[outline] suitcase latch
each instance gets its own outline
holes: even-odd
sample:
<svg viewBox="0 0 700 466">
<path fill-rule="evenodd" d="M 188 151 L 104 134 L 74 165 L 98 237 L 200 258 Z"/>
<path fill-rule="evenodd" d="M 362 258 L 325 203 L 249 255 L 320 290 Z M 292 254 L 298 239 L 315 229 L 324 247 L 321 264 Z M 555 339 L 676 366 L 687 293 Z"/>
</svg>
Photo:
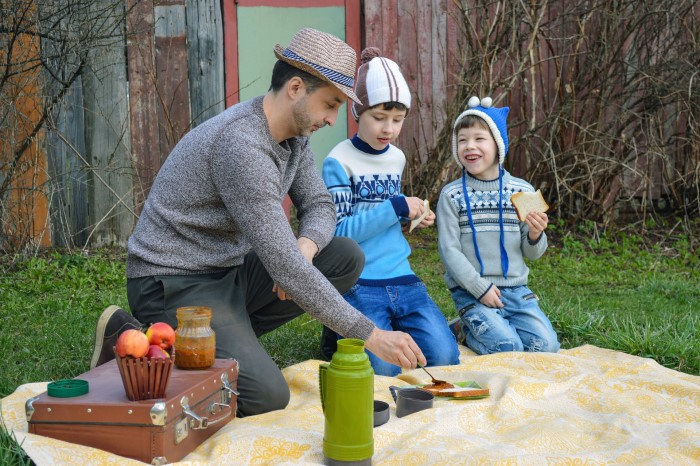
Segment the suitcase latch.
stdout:
<svg viewBox="0 0 700 466">
<path fill-rule="evenodd" d="M 230 416 L 232 412 L 230 405 L 221 403 L 212 403 L 209 407 L 209 414 L 216 414 L 216 412 L 225 411 L 223 415 L 215 419 L 211 419 L 199 415 L 190 409 L 188 396 L 184 396 L 179 400 L 185 416 L 175 424 L 175 444 L 178 444 L 188 436 L 190 429 L 195 430 L 201 430 L 206 429 L 211 425 L 217 424 Z"/>
<path fill-rule="evenodd" d="M 221 375 L 221 379 L 223 386 L 222 401 L 227 404 L 231 403 L 232 394 L 239 396 L 240 394 L 238 391 L 232 388 L 229 382 L 228 376 L 226 372 Z"/>
</svg>

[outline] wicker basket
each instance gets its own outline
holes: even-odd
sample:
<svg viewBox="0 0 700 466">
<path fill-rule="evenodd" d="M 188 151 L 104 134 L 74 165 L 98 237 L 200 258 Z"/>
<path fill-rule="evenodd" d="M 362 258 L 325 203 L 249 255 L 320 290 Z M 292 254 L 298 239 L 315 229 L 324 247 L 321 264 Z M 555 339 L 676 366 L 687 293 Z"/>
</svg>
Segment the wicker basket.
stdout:
<svg viewBox="0 0 700 466">
<path fill-rule="evenodd" d="M 174 361 L 174 354 L 171 354 L 169 358 L 149 358 L 145 357 L 139 358 L 128 357 L 122 358 L 114 350 L 124 388 L 128 398 L 132 401 L 151 399 L 163 398 L 170 378 Z"/>
</svg>

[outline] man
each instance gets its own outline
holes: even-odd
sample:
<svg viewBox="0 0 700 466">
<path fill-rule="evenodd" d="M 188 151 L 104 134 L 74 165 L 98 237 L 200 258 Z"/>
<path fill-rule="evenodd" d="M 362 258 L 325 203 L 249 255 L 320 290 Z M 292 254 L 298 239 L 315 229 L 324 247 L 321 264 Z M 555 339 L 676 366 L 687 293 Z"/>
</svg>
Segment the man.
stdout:
<svg viewBox="0 0 700 466">
<path fill-rule="evenodd" d="M 139 322 L 117 307 L 107 308 L 98 322 L 93 367 L 110 359 L 113 342 L 119 330 L 161 320 L 176 326 L 176 308 L 191 305 L 212 307 L 212 327 L 217 334 L 217 358 L 236 358 L 240 364 L 238 410 L 242 417 L 284 408 L 289 402 L 289 390 L 279 369 L 258 341 L 258 337 L 307 312 L 341 335 L 363 339 L 367 349 L 387 362 L 411 369 L 427 361 L 408 333 L 378 330 L 371 321 L 344 301 L 341 294 L 354 284 L 363 268 L 365 258 L 355 242 L 346 238 L 333 238 L 336 217 L 334 205 L 316 168 L 308 137 L 316 130 L 335 123 L 339 109 L 348 97 L 358 102 L 353 90 L 356 57 L 353 49 L 334 36 L 309 28 L 298 31 L 287 48 L 277 45 L 274 51 L 278 59 L 273 71 L 270 89 L 266 95 L 235 105 L 191 131 L 175 147 L 159 171 L 134 232 L 128 241 L 127 288 L 129 304 Z M 298 210 L 298 239 L 294 235 L 281 205 L 287 192 Z"/>
</svg>

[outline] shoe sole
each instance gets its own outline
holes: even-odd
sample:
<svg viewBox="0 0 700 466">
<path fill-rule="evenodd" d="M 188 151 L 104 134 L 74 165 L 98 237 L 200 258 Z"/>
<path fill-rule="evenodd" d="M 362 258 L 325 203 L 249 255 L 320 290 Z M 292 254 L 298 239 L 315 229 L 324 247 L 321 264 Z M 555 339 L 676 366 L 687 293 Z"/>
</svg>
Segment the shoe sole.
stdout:
<svg viewBox="0 0 700 466">
<path fill-rule="evenodd" d="M 106 327 L 114 313 L 121 309 L 119 306 L 111 305 L 105 309 L 98 320 L 96 327 L 95 340 L 92 358 L 91 360 L 90 367 L 92 369 L 96 367 L 101 355 L 104 339 Z"/>
</svg>

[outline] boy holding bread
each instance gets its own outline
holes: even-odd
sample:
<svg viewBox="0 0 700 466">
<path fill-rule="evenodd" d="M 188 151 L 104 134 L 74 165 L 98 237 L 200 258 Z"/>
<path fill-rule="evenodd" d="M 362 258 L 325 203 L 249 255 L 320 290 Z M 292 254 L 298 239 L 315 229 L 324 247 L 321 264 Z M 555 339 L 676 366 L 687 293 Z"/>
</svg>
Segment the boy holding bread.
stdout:
<svg viewBox="0 0 700 466">
<path fill-rule="evenodd" d="M 406 161 L 404 153 L 391 143 L 398 137 L 411 104 L 410 91 L 398 65 L 390 59 L 381 56 L 379 49 L 369 47 L 362 52 L 355 90 L 360 102 L 353 105 L 352 111 L 358 122 L 358 131 L 355 136 L 336 145 L 324 161 L 322 175 L 336 208 L 336 235 L 355 239 L 365 254 L 365 264 L 357 284 L 342 295 L 347 302 L 367 316 L 379 329 L 404 331 L 410 335 L 422 351 L 429 365 L 459 364 L 459 349 L 443 314 L 429 296 L 425 285 L 413 272 L 408 260 L 411 249 L 403 234 L 402 224 L 411 222 L 422 228 L 433 226 L 435 215 L 424 200 L 401 194 L 401 180 Z M 386 362 L 370 353 L 370 361 L 376 375 L 395 376 L 401 372 L 400 361 Z M 325 328 L 321 352 L 331 353 L 337 336 Z"/>
<path fill-rule="evenodd" d="M 529 270 L 524 259 L 535 260 L 542 256 L 547 247 L 546 229 L 548 222 L 546 202 L 540 206 L 535 202 L 535 211 L 523 212 L 521 221 L 514 205 L 519 195 L 523 204 L 530 204 L 534 193 L 543 201 L 530 184 L 509 174 L 502 166 L 508 149 L 506 118 L 509 107 L 492 108 L 492 98 L 471 97 L 466 110 L 458 116 L 453 127 L 452 140 L 453 157 L 462 167 L 461 177 L 443 187 L 437 207 L 438 249 L 446 269 L 445 280 L 460 316 L 449 324 L 457 339 L 479 355 L 508 351 L 534 351 L 557 352 L 560 345 L 551 323 L 539 306 L 537 297 L 527 286 Z"/>
</svg>

